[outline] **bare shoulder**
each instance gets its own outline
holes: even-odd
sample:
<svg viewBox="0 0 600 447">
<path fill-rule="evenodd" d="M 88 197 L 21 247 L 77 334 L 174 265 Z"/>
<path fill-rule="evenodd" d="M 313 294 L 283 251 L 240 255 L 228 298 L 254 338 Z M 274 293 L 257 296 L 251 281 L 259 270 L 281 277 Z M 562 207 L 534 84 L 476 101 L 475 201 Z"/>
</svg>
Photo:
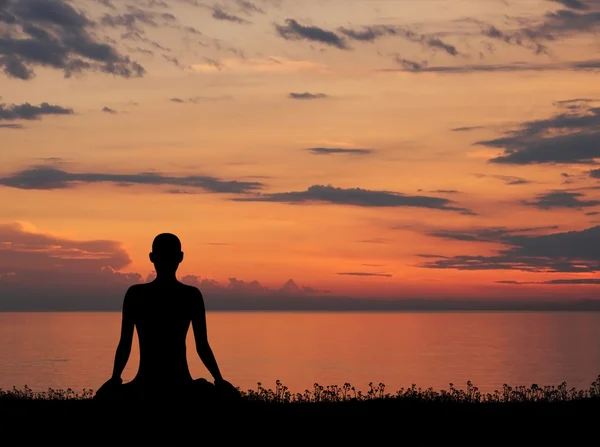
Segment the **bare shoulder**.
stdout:
<svg viewBox="0 0 600 447">
<path fill-rule="evenodd" d="M 126 293 L 126 297 L 136 297 L 142 294 L 143 294 L 146 289 L 147 284 L 136 284 L 129 287 Z"/>
<path fill-rule="evenodd" d="M 189 297 L 192 298 L 202 298 L 202 295 L 200 291 L 197 287 L 185 284 L 182 284 L 184 294 Z"/>
</svg>

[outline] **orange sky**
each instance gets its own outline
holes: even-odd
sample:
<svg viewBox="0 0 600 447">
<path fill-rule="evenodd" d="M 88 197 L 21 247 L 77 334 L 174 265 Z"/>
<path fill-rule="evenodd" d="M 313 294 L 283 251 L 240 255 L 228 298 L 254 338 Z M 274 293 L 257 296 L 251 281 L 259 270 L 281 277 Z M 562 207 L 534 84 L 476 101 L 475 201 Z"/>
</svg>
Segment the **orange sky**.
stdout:
<svg viewBox="0 0 600 447">
<path fill-rule="evenodd" d="M 487 298 L 593 297 L 600 256 L 593 248 L 600 230 L 596 214 L 600 201 L 593 161 L 600 158 L 600 89 L 598 85 L 600 6 L 595 0 L 470 1 L 274 0 L 58 1 L 16 1 L 0 7 L 1 34 L 10 44 L 0 45 L 0 251 L 0 283 L 11 285 L 0 299 L 0 309 L 40 292 L 30 286 L 35 279 L 60 295 L 68 282 L 56 277 L 81 272 L 90 288 L 113 283 L 112 293 L 122 294 L 131 272 L 143 279 L 153 270 L 147 256 L 153 237 L 162 231 L 179 234 L 186 257 L 179 272 L 228 284 L 234 278 L 276 290 L 291 277 L 300 287 L 297 294 L 398 298 Z"/>
</svg>

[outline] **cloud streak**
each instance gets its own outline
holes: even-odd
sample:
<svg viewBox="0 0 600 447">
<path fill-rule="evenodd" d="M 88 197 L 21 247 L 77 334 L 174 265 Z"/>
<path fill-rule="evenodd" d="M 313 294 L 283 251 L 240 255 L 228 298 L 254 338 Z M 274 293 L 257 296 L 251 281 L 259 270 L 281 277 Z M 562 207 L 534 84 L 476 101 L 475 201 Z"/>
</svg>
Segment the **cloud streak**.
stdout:
<svg viewBox="0 0 600 447">
<path fill-rule="evenodd" d="M 536 196 L 535 200 L 531 201 L 523 201 L 522 203 L 528 206 L 532 206 L 542 210 L 559 209 L 582 209 L 588 207 L 592 207 L 600 205 L 600 201 L 596 200 L 580 200 L 585 195 L 577 192 L 563 191 L 550 191 Z"/>
<path fill-rule="evenodd" d="M 36 106 L 29 103 L 17 104 L 10 105 L 0 104 L 0 121 L 29 120 L 40 120 L 43 116 L 56 115 L 71 115 L 74 113 L 73 109 L 47 103 L 42 103 Z"/>
<path fill-rule="evenodd" d="M 305 40 L 323 44 L 343 50 L 348 50 L 350 49 L 345 40 L 334 32 L 314 26 L 306 26 L 293 19 L 286 19 L 284 25 L 275 24 L 276 31 L 279 36 L 287 40 Z"/>
<path fill-rule="evenodd" d="M 296 92 L 292 92 L 287 96 L 291 99 L 298 100 L 308 100 L 325 99 L 329 96 L 323 93 L 314 93 L 306 92 L 300 93 Z"/>
<path fill-rule="evenodd" d="M 395 192 L 370 190 L 358 188 L 339 188 L 331 186 L 314 185 L 303 191 L 285 192 L 261 194 L 237 198 L 233 198 L 234 201 L 284 203 L 289 204 L 312 203 L 324 203 L 372 208 L 385 207 L 410 207 L 451 211 L 469 215 L 475 214 L 468 209 L 454 206 L 450 199 L 428 196 L 412 196 Z"/>
<path fill-rule="evenodd" d="M 315 155 L 333 155 L 337 154 L 358 155 L 369 155 L 373 153 L 373 149 L 348 148 L 335 148 L 317 147 L 305 149 Z"/>
<path fill-rule="evenodd" d="M 150 172 L 134 174 L 88 173 L 72 173 L 51 167 L 42 167 L 29 168 L 0 178 L 0 185 L 14 188 L 32 190 L 45 190 L 68 189 L 82 184 L 105 183 L 111 183 L 121 186 L 136 185 L 171 186 L 195 188 L 212 193 L 223 193 L 240 194 L 252 192 L 262 188 L 263 184 L 258 182 L 232 181 L 226 181 L 212 176 L 196 176 L 174 177 Z"/>
</svg>

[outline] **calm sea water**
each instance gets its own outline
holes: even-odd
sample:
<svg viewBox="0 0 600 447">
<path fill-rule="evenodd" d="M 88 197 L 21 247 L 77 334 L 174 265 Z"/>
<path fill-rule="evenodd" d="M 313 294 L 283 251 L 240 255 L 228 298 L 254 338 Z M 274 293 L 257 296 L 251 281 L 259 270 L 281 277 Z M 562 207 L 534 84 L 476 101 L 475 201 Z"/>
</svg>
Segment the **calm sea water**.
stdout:
<svg viewBox="0 0 600 447">
<path fill-rule="evenodd" d="M 258 382 L 273 389 L 278 378 L 294 392 L 310 388 L 316 382 L 322 385 L 350 383 L 363 390 L 367 389 L 369 381 L 385 383 L 389 392 L 416 383 L 420 387 L 447 388 L 450 382 L 462 388 L 469 379 L 483 391 L 492 391 L 506 383 L 513 385 L 555 385 L 565 381 L 571 386 L 587 388 L 600 372 L 600 313 L 482 313 L 478 312 L 412 313 L 279 313 L 271 312 L 227 313 L 209 312 L 207 316 L 210 343 L 225 378 L 244 389 L 255 388 Z M 51 388 L 96 389 L 110 376 L 120 328 L 120 315 L 116 313 L 0 313 L 0 388 L 21 387 L 26 384 L 34 390 Z M 210 377 L 195 352 L 191 330 L 188 340 L 188 360 L 193 377 Z M 135 376 L 139 360 L 137 340 L 123 377 L 126 382 Z"/>
</svg>

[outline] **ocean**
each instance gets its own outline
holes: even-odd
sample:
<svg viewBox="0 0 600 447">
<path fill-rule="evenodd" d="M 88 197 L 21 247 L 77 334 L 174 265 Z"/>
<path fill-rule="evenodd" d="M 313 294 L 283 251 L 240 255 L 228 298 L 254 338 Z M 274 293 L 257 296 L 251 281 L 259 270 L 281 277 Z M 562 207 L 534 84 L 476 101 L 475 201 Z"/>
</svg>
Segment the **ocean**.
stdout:
<svg viewBox="0 0 600 447">
<path fill-rule="evenodd" d="M 391 312 L 386 313 L 344 312 L 207 312 L 209 341 L 224 377 L 244 390 L 256 389 L 259 381 L 264 387 L 273 388 L 278 379 L 293 392 L 302 392 L 317 383 L 323 386 L 350 383 L 358 390 L 367 390 L 369 382 L 384 383 L 390 392 L 415 384 L 421 388 L 448 389 L 450 383 L 463 389 L 469 380 L 483 392 L 492 392 L 504 385 L 557 385 L 566 380 L 568 387 L 587 388 L 600 373 L 600 312 Z M 71 388 L 76 391 L 96 389 L 110 377 L 120 329 L 120 313 L 0 313 L 0 389 L 26 386 L 36 391 Z M 194 377 L 211 378 L 195 352 L 193 335 L 190 328 L 187 346 L 190 371 Z M 135 377 L 139 360 L 136 337 L 131 357 L 123 375 L 124 382 Z"/>
</svg>

